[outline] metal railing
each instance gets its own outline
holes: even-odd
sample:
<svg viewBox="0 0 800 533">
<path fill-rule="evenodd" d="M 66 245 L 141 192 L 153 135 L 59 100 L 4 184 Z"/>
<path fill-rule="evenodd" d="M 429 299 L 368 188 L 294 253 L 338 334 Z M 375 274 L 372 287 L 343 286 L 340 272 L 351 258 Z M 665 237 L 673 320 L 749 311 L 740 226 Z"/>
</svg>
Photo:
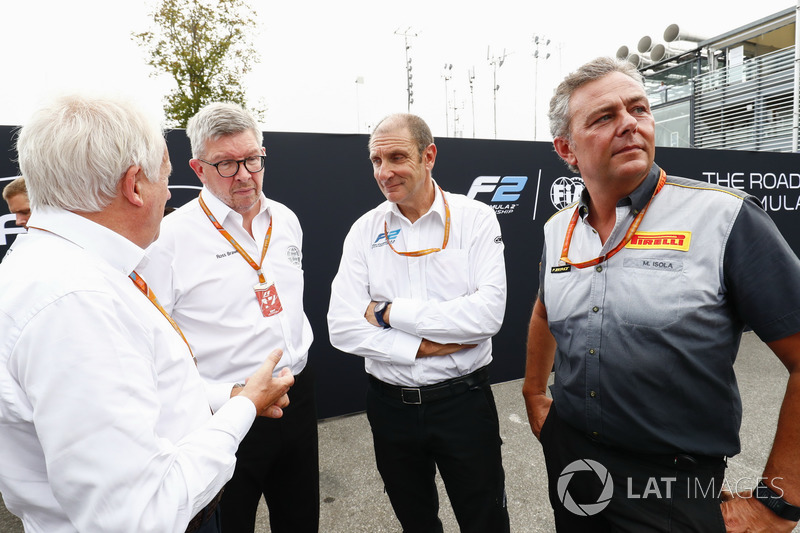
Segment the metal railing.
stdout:
<svg viewBox="0 0 800 533">
<path fill-rule="evenodd" d="M 750 150 L 788 152 L 792 150 L 792 122 L 794 79 L 794 46 L 744 61 L 742 65 L 728 67 L 705 73 L 694 78 L 693 105 L 693 145 L 698 148 Z"/>
</svg>

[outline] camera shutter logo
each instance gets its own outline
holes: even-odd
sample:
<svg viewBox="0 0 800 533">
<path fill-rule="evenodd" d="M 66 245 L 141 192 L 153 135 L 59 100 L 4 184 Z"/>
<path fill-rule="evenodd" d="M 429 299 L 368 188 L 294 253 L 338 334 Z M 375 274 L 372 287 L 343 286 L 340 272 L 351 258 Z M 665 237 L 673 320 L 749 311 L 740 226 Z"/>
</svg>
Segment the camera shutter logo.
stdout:
<svg viewBox="0 0 800 533">
<path fill-rule="evenodd" d="M 567 510 L 577 515 L 584 516 L 589 516 L 594 515 L 602 511 L 610 502 L 613 492 L 613 480 L 605 467 L 601 464 L 595 461 L 588 459 L 581 459 L 573 462 L 566 466 L 561 473 L 557 483 L 557 492 L 560 500 Z M 604 485 L 597 502 L 595 503 L 584 503 L 580 504 L 576 503 L 568 491 L 568 486 L 574 474 L 580 471 L 593 471 Z"/>
</svg>

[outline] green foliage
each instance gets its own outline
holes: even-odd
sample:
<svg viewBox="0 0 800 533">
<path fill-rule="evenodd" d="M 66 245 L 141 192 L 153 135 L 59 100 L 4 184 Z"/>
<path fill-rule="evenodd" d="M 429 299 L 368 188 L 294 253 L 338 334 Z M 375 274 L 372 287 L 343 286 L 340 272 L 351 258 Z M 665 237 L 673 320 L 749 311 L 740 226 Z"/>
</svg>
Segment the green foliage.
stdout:
<svg viewBox="0 0 800 533">
<path fill-rule="evenodd" d="M 154 26 L 148 31 L 132 34 L 149 56 L 148 64 L 155 68 L 157 73 L 167 74 L 175 80 L 178 86 L 166 96 L 164 108 L 170 126 L 183 128 L 189 119 L 203 106 L 214 101 L 231 102 L 246 106 L 245 93 L 241 81 L 259 59 L 250 39 L 256 28 L 256 14 L 246 0 L 161 0 L 161 4 L 152 15 Z M 256 115 L 263 115 L 263 110 L 255 110 Z"/>
</svg>

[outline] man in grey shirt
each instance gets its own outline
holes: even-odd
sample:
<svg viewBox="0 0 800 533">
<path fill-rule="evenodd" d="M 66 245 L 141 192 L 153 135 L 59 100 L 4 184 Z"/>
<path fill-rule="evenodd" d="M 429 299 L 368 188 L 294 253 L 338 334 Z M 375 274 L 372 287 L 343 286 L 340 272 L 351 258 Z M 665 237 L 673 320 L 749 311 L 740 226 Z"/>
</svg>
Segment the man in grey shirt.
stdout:
<svg viewBox="0 0 800 533">
<path fill-rule="evenodd" d="M 601 57 L 579 68 L 559 85 L 550 105 L 551 128 L 557 153 L 583 180 L 586 188 L 578 202 L 553 216 L 545 225 L 545 247 L 540 268 L 540 287 L 529 329 L 527 369 L 523 391 L 532 431 L 542 444 L 550 482 L 550 495 L 558 531 L 753 531 L 791 531 L 800 515 L 800 462 L 796 449 L 800 418 L 800 262 L 755 200 L 741 191 L 671 176 L 655 164 L 654 121 L 639 72 L 627 63 Z M 726 458 L 738 454 L 741 405 L 733 367 L 744 325 L 752 327 L 791 372 L 773 449 L 755 493 L 744 492 L 720 502 Z M 545 394 L 552 367 L 556 369 L 551 401 Z"/>
</svg>

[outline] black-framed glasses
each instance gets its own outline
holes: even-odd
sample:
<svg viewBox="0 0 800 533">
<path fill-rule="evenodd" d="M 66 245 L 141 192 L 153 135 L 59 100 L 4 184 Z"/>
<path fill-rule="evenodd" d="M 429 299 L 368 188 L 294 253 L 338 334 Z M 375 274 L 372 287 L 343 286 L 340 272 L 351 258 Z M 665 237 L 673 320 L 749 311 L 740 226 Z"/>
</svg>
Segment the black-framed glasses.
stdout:
<svg viewBox="0 0 800 533">
<path fill-rule="evenodd" d="M 238 172 L 240 168 L 240 164 L 244 164 L 246 170 L 251 173 L 256 173 L 264 169 L 265 163 L 266 155 L 259 155 L 255 156 L 251 156 L 241 160 L 225 160 L 214 163 L 209 162 L 199 158 L 197 159 L 202 162 L 215 167 L 220 176 L 224 178 L 230 178 L 235 176 Z"/>
</svg>

